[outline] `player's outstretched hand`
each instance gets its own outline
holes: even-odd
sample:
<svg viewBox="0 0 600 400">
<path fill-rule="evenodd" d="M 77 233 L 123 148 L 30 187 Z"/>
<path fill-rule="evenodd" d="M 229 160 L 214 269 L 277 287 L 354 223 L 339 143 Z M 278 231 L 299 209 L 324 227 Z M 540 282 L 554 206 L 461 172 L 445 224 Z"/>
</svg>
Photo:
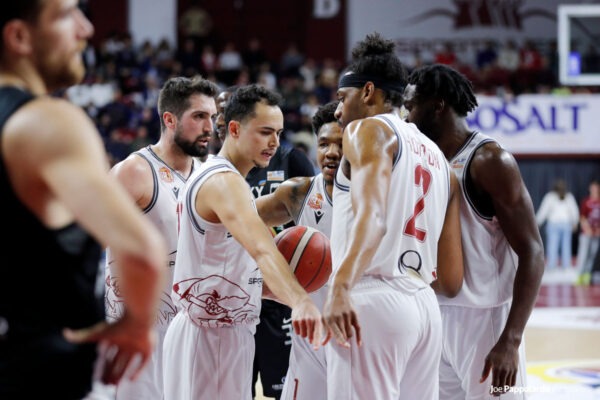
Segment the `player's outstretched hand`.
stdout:
<svg viewBox="0 0 600 400">
<path fill-rule="evenodd" d="M 481 384 L 486 380 L 490 373 L 492 373 L 491 392 L 494 396 L 499 396 L 504 393 L 505 389 L 512 387 L 516 384 L 519 357 L 518 352 L 518 345 L 507 343 L 501 340 L 494 347 L 486 357 L 484 367 L 480 381 Z"/>
<path fill-rule="evenodd" d="M 296 334 L 307 339 L 313 346 L 315 350 L 319 348 L 323 342 L 324 334 L 325 330 L 322 315 L 311 299 L 307 296 L 295 306 L 292 309 L 292 325 Z"/>
<path fill-rule="evenodd" d="M 101 322 L 93 326 L 78 330 L 65 329 L 63 334 L 67 340 L 76 343 L 87 343 L 96 342 L 100 343 L 102 349 L 99 353 L 101 369 L 101 381 L 106 384 L 117 384 L 126 373 L 131 374 L 130 379 L 135 379 L 149 360 L 153 350 L 156 340 L 152 325 L 142 324 L 125 314 L 121 319 L 114 323 Z"/>
<path fill-rule="evenodd" d="M 345 347 L 350 347 L 349 339 L 355 334 L 357 343 L 360 347 L 362 345 L 361 334 L 361 330 L 357 315 L 352 304 L 349 291 L 346 287 L 334 284 L 331 288 L 324 308 L 324 319 L 329 330 L 334 339 L 341 345 Z"/>
</svg>

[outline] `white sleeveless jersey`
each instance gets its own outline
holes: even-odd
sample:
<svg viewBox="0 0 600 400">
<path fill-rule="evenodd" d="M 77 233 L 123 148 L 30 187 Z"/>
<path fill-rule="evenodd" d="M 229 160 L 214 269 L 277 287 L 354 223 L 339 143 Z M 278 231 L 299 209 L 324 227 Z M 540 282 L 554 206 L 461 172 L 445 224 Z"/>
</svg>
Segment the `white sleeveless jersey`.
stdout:
<svg viewBox="0 0 600 400">
<path fill-rule="evenodd" d="M 394 114 L 385 114 L 374 117 L 384 122 L 395 132 L 399 145 L 398 153 L 394 161 L 387 204 L 386 226 L 387 230 L 370 264 L 363 275 L 383 278 L 406 290 L 418 290 L 429 285 L 436 278 L 438 241 L 444 221 L 450 193 L 450 170 L 444 155 L 434 143 L 418 130 L 414 124 L 408 124 Z M 351 203 L 351 183 L 340 168 L 337 173 L 333 197 L 333 223 L 331 241 L 334 276 L 349 244 L 349 234 L 354 223 L 354 215 Z"/>
<path fill-rule="evenodd" d="M 451 299 L 438 295 L 439 304 L 456 305 L 480 308 L 493 307 L 511 301 L 514 279 L 518 263 L 518 258 L 510 246 L 497 220 L 492 211 L 485 213 L 476 209 L 469 193 L 471 183 L 468 171 L 475 152 L 484 144 L 495 141 L 487 136 L 480 133 L 474 133 L 458 152 L 450 162 L 451 167 L 456 175 L 460 184 L 462 197 L 460 209 L 461 217 L 461 230 L 464 264 L 465 269 L 462 289 L 456 297 Z"/>
<path fill-rule="evenodd" d="M 223 224 L 208 222 L 198 215 L 195 208 L 195 200 L 200 187 L 214 174 L 227 172 L 239 174 L 236 168 L 225 158 L 216 156 L 207 160 L 189 179 L 185 187 L 180 208 L 180 227 L 178 247 L 178 256 L 174 273 L 172 297 L 179 310 L 183 310 L 194 324 L 205 327 L 218 327 L 245 324 L 257 324 L 260 312 L 262 289 L 262 276 L 256 262 L 237 240 L 230 234 Z M 252 206 L 255 207 L 253 196 L 249 196 Z"/>
<path fill-rule="evenodd" d="M 173 273 L 177 251 L 178 221 L 177 209 L 179 197 L 186 181 L 185 177 L 170 167 L 148 146 L 134 153 L 148 162 L 151 168 L 153 179 L 153 195 L 150 203 L 143 211 L 146 217 L 150 219 L 162 234 L 166 242 L 168 251 L 168 261 L 165 285 L 162 292 L 156 324 L 157 329 L 164 331 L 177 312 L 176 308 L 171 299 L 171 292 Z M 107 316 L 111 321 L 120 318 L 123 312 L 123 299 L 119 296 L 118 283 L 118 271 L 110 267 L 114 261 L 109 248 L 107 250 L 107 265 L 110 269 L 110 274 L 106 281 L 106 306 Z M 192 172 L 198 169 L 200 164 L 194 158 Z"/>
<path fill-rule="evenodd" d="M 295 220 L 295 224 L 307 226 L 317 229 L 328 237 L 331 237 L 332 213 L 332 201 L 326 190 L 323 175 L 319 174 L 311 179 L 311 185 L 304 200 L 299 214 Z"/>
</svg>

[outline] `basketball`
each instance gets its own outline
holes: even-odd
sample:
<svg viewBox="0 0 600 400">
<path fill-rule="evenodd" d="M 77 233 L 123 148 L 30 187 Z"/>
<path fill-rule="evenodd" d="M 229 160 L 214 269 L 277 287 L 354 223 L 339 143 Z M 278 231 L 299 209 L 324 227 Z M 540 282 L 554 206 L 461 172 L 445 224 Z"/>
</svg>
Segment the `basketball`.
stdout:
<svg viewBox="0 0 600 400">
<path fill-rule="evenodd" d="M 285 229 L 275 236 L 275 242 L 279 250 L 290 265 L 296 277 L 305 290 L 310 293 L 315 291 L 322 287 L 328 280 L 332 271 L 332 264 L 329 240 L 327 236 L 318 230 L 307 226 L 296 226 Z"/>
</svg>

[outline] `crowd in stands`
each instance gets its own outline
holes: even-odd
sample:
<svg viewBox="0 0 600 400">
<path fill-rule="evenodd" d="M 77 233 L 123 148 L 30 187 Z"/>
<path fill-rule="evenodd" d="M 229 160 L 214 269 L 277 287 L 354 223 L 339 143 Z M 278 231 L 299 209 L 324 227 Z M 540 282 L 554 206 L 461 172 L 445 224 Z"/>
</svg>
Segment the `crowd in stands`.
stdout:
<svg viewBox="0 0 600 400">
<path fill-rule="evenodd" d="M 96 47 L 88 46 L 84 56 L 88 71 L 83 83 L 65 91 L 66 97 L 84 108 L 95 121 L 102 135 L 112 162 L 120 161 L 132 151 L 156 141 L 160 133 L 160 124 L 156 110 L 157 96 L 162 83 L 171 76 L 200 74 L 210 79 L 223 88 L 257 82 L 278 91 L 284 99 L 283 109 L 285 118 L 284 140 L 296 139 L 294 143 L 301 147 L 309 146 L 311 117 L 319 105 L 335 99 L 338 77 L 343 63 L 330 59 L 318 60 L 308 58 L 293 42 L 278 59 L 269 58 L 259 39 L 251 37 L 244 49 L 238 49 L 234 42 L 227 42 L 219 49 L 205 42 L 200 45 L 192 38 L 181 40 L 180 48 L 174 48 L 166 39 L 157 44 L 145 42 L 138 47 L 130 34 L 111 34 Z M 524 93 L 569 93 L 575 90 L 589 92 L 598 88 L 565 88 L 558 85 L 558 58 L 555 43 L 542 43 L 526 41 L 521 44 L 510 40 L 504 43 L 482 40 L 449 42 L 431 41 L 414 41 L 398 43 L 401 58 L 409 70 L 424 64 L 441 63 L 451 65 L 469 77 L 479 94 L 496 95 L 508 97 Z M 598 68 L 600 56 L 589 50 L 582 59 L 582 68 Z"/>
</svg>

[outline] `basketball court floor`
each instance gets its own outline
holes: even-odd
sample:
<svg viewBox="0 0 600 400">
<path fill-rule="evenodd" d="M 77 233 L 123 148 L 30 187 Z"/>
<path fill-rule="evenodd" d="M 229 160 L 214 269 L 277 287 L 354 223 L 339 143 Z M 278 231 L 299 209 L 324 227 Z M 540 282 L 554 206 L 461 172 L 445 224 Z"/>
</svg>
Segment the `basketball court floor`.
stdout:
<svg viewBox="0 0 600 400">
<path fill-rule="evenodd" d="M 546 271 L 536 305 L 528 324 L 525 335 L 526 352 L 528 363 L 528 383 L 526 388 L 528 400 L 600 400 L 600 285 L 583 287 L 573 285 L 576 275 L 574 270 L 562 271 Z M 259 385 L 257 389 L 257 400 L 271 399 L 262 396 L 262 390 Z"/>
</svg>

